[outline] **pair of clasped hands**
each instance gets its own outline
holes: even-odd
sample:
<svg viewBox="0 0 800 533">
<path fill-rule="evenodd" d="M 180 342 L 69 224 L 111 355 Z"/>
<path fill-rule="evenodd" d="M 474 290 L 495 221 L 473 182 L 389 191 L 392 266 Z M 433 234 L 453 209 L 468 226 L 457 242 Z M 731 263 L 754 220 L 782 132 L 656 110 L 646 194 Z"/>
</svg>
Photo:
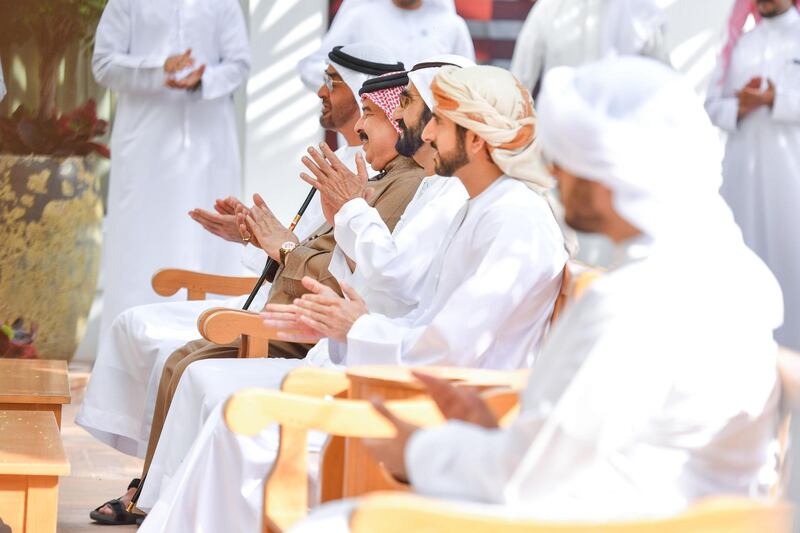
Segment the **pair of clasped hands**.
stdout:
<svg viewBox="0 0 800 533">
<path fill-rule="evenodd" d="M 168 75 L 164 85 L 172 89 L 183 90 L 193 90 L 197 89 L 201 82 L 206 67 L 203 63 L 198 67 L 190 71 L 183 77 L 178 76 L 195 66 L 195 60 L 192 56 L 192 49 L 187 49 L 183 54 L 175 55 L 166 59 L 163 70 Z"/>
<path fill-rule="evenodd" d="M 760 107 L 765 106 L 769 108 L 773 107 L 775 96 L 775 85 L 771 80 L 767 80 L 766 88 L 762 89 L 762 77 L 754 77 L 739 91 L 736 94 L 739 106 L 738 111 L 738 119 L 741 120 Z"/>
</svg>

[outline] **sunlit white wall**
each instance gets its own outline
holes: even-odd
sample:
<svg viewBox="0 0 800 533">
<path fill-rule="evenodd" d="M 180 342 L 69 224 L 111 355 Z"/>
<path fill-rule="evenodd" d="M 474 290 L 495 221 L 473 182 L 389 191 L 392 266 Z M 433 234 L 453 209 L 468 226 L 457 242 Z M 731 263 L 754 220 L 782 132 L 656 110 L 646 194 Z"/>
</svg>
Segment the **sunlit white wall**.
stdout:
<svg viewBox="0 0 800 533">
<path fill-rule="evenodd" d="M 308 191 L 308 186 L 298 178 L 300 168 L 299 157 L 306 147 L 322 140 L 322 131 L 318 123 L 320 104 L 316 95 L 306 89 L 300 80 L 296 67 L 298 61 L 319 47 L 322 35 L 327 27 L 327 0 L 249 0 L 250 27 L 253 62 L 250 79 L 247 88 L 247 101 L 244 113 L 244 190 L 248 199 L 255 191 L 261 193 L 280 219 L 286 223 L 290 221 Z"/>
<path fill-rule="evenodd" d="M 704 95 L 725 35 L 728 16 L 735 0 L 659 0 L 659 4 L 664 8 L 668 18 L 666 35 L 668 47 L 671 51 L 671 61 L 674 67 L 685 73 L 693 82 L 699 93 Z"/>
</svg>

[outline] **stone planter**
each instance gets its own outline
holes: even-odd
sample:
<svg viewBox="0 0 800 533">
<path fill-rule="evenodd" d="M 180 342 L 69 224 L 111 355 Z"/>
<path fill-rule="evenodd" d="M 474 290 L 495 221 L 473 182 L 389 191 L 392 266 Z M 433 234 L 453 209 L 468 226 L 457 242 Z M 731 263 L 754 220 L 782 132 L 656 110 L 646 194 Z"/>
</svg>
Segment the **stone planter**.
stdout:
<svg viewBox="0 0 800 533">
<path fill-rule="evenodd" d="M 93 156 L 60 158 L 45 156 L 17 156 L 0 154 L 0 323 L 8 324 L 21 317 L 27 325 L 35 323 L 38 329 L 34 344 L 41 358 L 71 360 L 83 335 L 95 291 L 99 265 L 103 215 L 99 179 L 94 171 L 96 161 Z"/>
</svg>

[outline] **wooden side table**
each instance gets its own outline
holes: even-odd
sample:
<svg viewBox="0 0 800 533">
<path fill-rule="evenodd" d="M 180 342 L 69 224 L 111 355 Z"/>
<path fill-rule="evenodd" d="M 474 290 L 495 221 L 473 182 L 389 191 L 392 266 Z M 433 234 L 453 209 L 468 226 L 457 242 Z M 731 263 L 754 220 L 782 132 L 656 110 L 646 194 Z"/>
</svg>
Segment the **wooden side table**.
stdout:
<svg viewBox="0 0 800 533">
<path fill-rule="evenodd" d="M 0 516 L 14 533 L 55 533 L 57 524 L 59 476 L 69 475 L 70 467 L 60 437 L 60 433 L 53 414 L 47 411 L 0 411 Z"/>
<path fill-rule="evenodd" d="M 59 360 L 38 360 L 0 359 L 0 410 L 49 411 L 54 415 L 58 428 L 61 428 L 61 417 L 62 405 L 70 403 L 71 399 L 68 377 L 67 362 Z"/>
</svg>

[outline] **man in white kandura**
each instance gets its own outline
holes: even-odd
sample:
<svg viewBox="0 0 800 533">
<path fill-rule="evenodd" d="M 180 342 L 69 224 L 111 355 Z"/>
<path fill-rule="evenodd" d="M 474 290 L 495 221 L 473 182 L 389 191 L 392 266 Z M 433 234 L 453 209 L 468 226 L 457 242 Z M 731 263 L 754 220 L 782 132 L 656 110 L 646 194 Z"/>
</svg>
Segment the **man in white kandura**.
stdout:
<svg viewBox="0 0 800 533">
<path fill-rule="evenodd" d="M 437 141 L 441 156 L 433 153 L 437 173 L 444 176 L 456 171 L 474 197 L 461 208 L 436 250 L 446 250 L 450 267 L 444 267 L 439 253 L 427 277 L 434 285 L 446 268 L 453 269 L 451 280 L 436 287 L 426 283 L 422 290 L 422 305 L 426 305 L 433 289 L 444 299 L 443 291 L 452 290 L 453 305 L 441 313 L 442 323 L 457 323 L 456 313 L 465 312 L 456 305 L 481 287 L 495 286 L 498 290 L 482 301 L 494 310 L 504 306 L 520 311 L 518 319 L 490 321 L 474 334 L 493 339 L 508 337 L 512 324 L 531 339 L 519 339 L 522 346 L 535 346 L 542 331 L 541 322 L 549 319 L 566 257 L 562 235 L 546 201 L 535 190 L 547 188 L 547 181 L 538 179 L 537 166 L 531 166 L 534 151 L 532 106 L 509 73 L 487 66 L 484 74 L 506 75 L 498 82 L 480 86 L 480 91 L 495 105 L 492 126 L 485 125 L 481 130 L 495 148 L 492 154 L 514 178 L 507 176 L 489 159 L 486 142 L 464 129 L 463 145 L 452 121 L 450 135 Z M 144 522 L 144 531 L 179 531 L 187 518 L 186 510 L 199 500 L 213 501 L 221 491 L 244 495 L 235 513 L 220 514 L 219 509 L 209 506 L 207 513 L 193 514 L 196 524 L 212 524 L 230 531 L 245 531 L 258 521 L 262 506 L 263 480 L 277 452 L 277 433 L 273 427 L 254 438 L 240 438 L 229 433 L 217 407 L 211 412 L 201 434 Z M 434 58 L 427 67 L 421 65 L 410 73 L 411 82 L 405 92 L 403 118 L 406 128 L 405 143 L 420 145 L 426 102 L 433 102 L 430 82 L 436 70 L 461 70 L 453 66 L 438 66 L 443 62 L 457 62 L 456 58 Z M 426 231 L 426 221 L 435 216 L 415 202 L 406 211 L 413 214 L 393 236 L 408 260 L 414 260 L 410 237 L 416 235 L 422 244 L 415 253 L 423 253 L 433 241 L 419 233 Z M 501 340 L 480 347 L 484 352 L 462 363 L 507 368 L 528 360 L 510 353 L 504 361 Z M 210 367 L 205 366 L 205 378 L 194 370 L 202 368 L 195 362 L 185 373 L 172 408 L 180 395 L 199 394 L 189 388 L 202 384 L 208 392 L 214 389 Z M 262 384 L 269 379 L 276 388 L 282 376 L 264 374 L 268 362 L 243 361 L 259 379 L 250 379 L 242 372 L 237 383 L 242 387 Z M 312 433 L 310 449 L 318 451 L 325 437 Z M 357 203 L 349 205 L 366 221 L 371 215 Z M 505 266 L 502 280 L 495 267 L 506 260 L 515 264 Z M 429 161 L 431 156 L 423 142 L 417 153 Z M 439 360 L 461 356 L 444 348 Z M 513 147 L 502 147 L 505 141 L 519 137 L 522 141 Z M 370 223 L 364 235 L 376 236 L 379 229 Z M 497 255 L 492 255 L 493 240 L 503 241 L 498 244 Z M 476 219 L 464 220 L 467 208 Z M 225 467 L 213 458 L 225 456 Z M 228 365 L 224 372 L 241 372 Z M 456 276 L 462 276 L 462 284 L 456 283 Z M 432 186 L 440 186 L 445 182 L 435 181 Z M 224 399 L 215 395 L 216 403 Z"/>
<path fill-rule="evenodd" d="M 718 138 L 690 84 L 669 68 L 649 59 L 631 57 L 612 59 L 578 68 L 560 67 L 546 74 L 540 104 L 540 141 L 558 181 L 568 224 L 583 231 L 602 232 L 617 242 L 617 266 L 595 282 L 560 319 L 533 367 L 516 422 L 501 430 L 488 409 L 474 395 L 427 376 L 420 376 L 449 422 L 437 428 L 420 429 L 398 420 L 380 402 L 375 406 L 398 428 L 397 438 L 366 441 L 374 456 L 421 494 L 464 501 L 466 510 L 558 521 L 609 521 L 673 515 L 708 495 L 765 496 L 772 463 L 770 449 L 777 431 L 779 391 L 776 368 L 777 347 L 771 334 L 782 318 L 779 285 L 760 259 L 746 247 L 730 211 L 718 193 L 720 179 Z M 343 501 L 320 509 L 293 532 L 345 530 L 353 502 Z M 745 291 L 731 298 L 730 286 Z"/>
<path fill-rule="evenodd" d="M 663 34 L 665 19 L 663 11 L 654 0 L 539 0 L 531 9 L 516 42 L 510 70 L 532 91 L 548 70 L 557 66 L 576 66 L 612 55 L 643 55 L 668 62 L 668 55 Z"/>
<path fill-rule="evenodd" d="M 785 318 L 783 327 L 776 332 L 778 343 L 800 351 L 800 202 L 800 15 L 792 0 L 740 0 L 739 4 L 755 8 L 762 19 L 752 31 L 730 42 L 722 56 L 708 94 L 706 106 L 713 122 L 728 133 L 721 192 L 733 211 L 747 244 L 766 262 L 781 284 L 785 300 Z M 741 28 L 731 27 L 733 36 L 741 32 Z"/>
<path fill-rule="evenodd" d="M 148 441 L 156 394 L 164 362 L 174 350 L 199 337 L 196 322 L 199 314 L 207 308 L 221 306 L 241 309 L 245 296 L 224 301 L 173 302 L 135 307 L 121 314 L 113 324 L 109 348 L 99 353 L 77 422 L 102 441 L 129 455 L 144 456 Z M 373 44 L 355 43 L 337 50 L 326 70 L 326 80 L 317 91 L 323 105 L 320 120 L 322 127 L 340 132 L 347 142 L 335 152 L 344 164 L 354 169 L 356 153 L 361 153 L 361 142 L 353 127 L 360 115 L 357 93 L 364 81 L 382 71 L 388 72 L 397 67 L 384 48 Z M 242 242 L 234 215 L 194 209 L 192 217 L 213 233 L 224 239 Z M 325 222 L 317 195 L 294 231 L 298 238 L 304 239 Z M 254 310 L 261 309 L 266 301 L 270 284 L 264 284 L 251 306 Z M 218 201 L 222 211 L 233 208 L 238 201 Z M 266 255 L 259 249 L 262 264 L 256 268 L 262 268 Z"/>
<path fill-rule="evenodd" d="M 323 70 L 327 51 L 334 46 L 355 42 L 378 42 L 387 47 L 396 59 L 409 66 L 434 55 L 447 54 L 459 55 L 474 61 L 475 53 L 471 37 L 465 21 L 456 13 L 454 0 L 344 0 L 318 50 L 299 62 L 298 67 L 304 84 L 310 89 L 318 87 L 320 82 L 319 73 Z"/>
<path fill-rule="evenodd" d="M 110 328 L 113 321 L 124 309 L 160 300 L 150 286 L 151 277 L 159 268 L 172 267 L 222 274 L 241 274 L 240 247 L 215 239 L 187 219 L 185 212 L 198 205 L 209 205 L 218 197 L 239 192 L 242 180 L 232 94 L 247 80 L 251 63 L 246 24 L 238 0 L 109 0 L 97 29 L 92 66 L 96 81 L 119 94 L 111 140 L 111 170 L 107 220 L 103 254 L 103 308 L 100 330 L 99 353 L 111 348 Z"/>
</svg>

